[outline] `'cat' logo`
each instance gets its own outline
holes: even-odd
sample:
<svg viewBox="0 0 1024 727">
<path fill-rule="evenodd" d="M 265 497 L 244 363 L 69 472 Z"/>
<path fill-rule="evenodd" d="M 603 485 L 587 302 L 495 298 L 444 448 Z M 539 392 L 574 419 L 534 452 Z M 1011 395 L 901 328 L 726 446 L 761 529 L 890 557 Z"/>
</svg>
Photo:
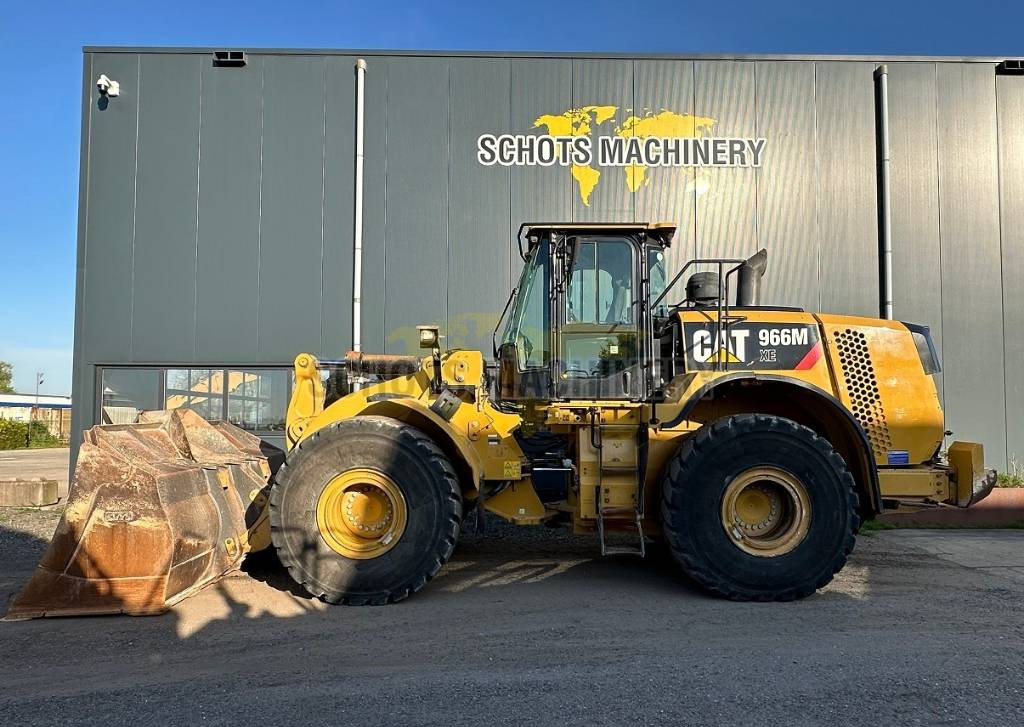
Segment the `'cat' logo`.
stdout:
<svg viewBox="0 0 1024 727">
<path fill-rule="evenodd" d="M 725 332 L 723 344 L 719 342 L 717 333 L 707 329 L 698 329 L 693 332 L 692 349 L 694 360 L 701 363 L 712 361 L 738 363 L 746 360 L 746 340 L 750 334 L 750 330 L 736 328 Z"/>
</svg>

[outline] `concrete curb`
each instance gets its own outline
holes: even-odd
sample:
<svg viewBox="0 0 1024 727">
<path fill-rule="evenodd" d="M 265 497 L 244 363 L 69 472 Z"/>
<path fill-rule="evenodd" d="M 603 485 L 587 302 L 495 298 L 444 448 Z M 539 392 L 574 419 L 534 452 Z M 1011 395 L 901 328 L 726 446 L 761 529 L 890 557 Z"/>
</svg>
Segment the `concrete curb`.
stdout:
<svg viewBox="0 0 1024 727">
<path fill-rule="evenodd" d="M 0 506 L 18 506 L 25 507 L 51 505 L 58 502 L 58 480 L 37 478 L 28 479 L 0 479 Z"/>
<path fill-rule="evenodd" d="M 1001 527 L 1024 523 L 1024 488 L 1001 488 L 997 487 L 982 501 L 968 508 L 944 508 L 924 510 L 912 513 L 888 513 L 878 517 L 881 522 L 900 527 Z"/>
</svg>

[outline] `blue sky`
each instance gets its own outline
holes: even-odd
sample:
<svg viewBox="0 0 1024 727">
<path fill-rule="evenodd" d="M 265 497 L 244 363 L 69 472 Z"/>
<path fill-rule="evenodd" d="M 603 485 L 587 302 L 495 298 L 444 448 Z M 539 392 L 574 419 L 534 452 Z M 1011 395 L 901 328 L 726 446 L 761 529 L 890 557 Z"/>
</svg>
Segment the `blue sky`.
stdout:
<svg viewBox="0 0 1024 727">
<path fill-rule="evenodd" d="M 6 169 L 0 180 L 0 359 L 14 363 L 16 389 L 31 392 L 36 369 L 47 373 L 43 393 L 70 394 L 73 330 L 82 45 L 117 45 L 603 51 L 638 52 L 839 53 L 1024 56 L 1024 6 L 1007 2 L 850 3 L 744 2 L 605 2 L 598 0 L 572 3 L 386 2 L 170 2 L 23 2 L 8 0 L 0 23 L 0 42 L 5 90 L 0 119 L 0 156 Z"/>
</svg>

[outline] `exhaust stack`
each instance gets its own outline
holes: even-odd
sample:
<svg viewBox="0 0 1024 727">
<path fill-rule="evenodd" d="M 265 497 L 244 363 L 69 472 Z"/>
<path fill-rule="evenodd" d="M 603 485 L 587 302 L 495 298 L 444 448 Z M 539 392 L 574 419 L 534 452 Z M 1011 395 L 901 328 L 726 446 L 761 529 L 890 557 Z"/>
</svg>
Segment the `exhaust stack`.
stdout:
<svg viewBox="0 0 1024 727">
<path fill-rule="evenodd" d="M 767 249 L 762 249 L 757 253 L 748 259 L 740 266 L 737 276 L 737 288 L 736 305 L 740 307 L 760 305 L 761 282 L 767 263 Z"/>
</svg>

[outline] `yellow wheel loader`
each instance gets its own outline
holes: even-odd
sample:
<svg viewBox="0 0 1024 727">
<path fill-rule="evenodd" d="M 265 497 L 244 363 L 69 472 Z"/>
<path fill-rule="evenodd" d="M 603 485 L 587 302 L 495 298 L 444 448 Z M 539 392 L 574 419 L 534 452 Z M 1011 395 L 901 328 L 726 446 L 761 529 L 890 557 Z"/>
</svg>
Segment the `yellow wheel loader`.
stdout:
<svg viewBox="0 0 1024 727">
<path fill-rule="evenodd" d="M 350 353 L 342 362 L 321 362 L 308 353 L 295 358 L 295 384 L 287 418 L 288 452 L 280 466 L 260 451 L 259 442 L 227 424 L 208 424 L 190 413 L 153 413 L 139 425 L 93 427 L 82 449 L 69 508 L 38 573 L 10 610 L 12 617 L 81 612 L 158 610 L 216 578 L 270 539 L 291 576 L 312 594 L 334 603 L 381 604 L 401 600 L 423 587 L 449 559 L 464 523 L 474 514 L 480 528 L 488 511 L 521 526 L 560 525 L 595 537 L 595 552 L 644 554 L 654 544 L 668 551 L 682 570 L 708 590 L 730 599 L 771 601 L 802 598 L 827 584 L 846 561 L 861 523 L 884 510 L 969 505 L 987 494 L 996 480 L 979 444 L 955 442 L 944 450 L 945 426 L 933 377 L 940 365 L 927 327 L 885 320 L 811 313 L 795 308 L 760 305 L 760 285 L 768 258 L 692 260 L 668 281 L 664 263 L 675 229 L 672 224 L 523 224 L 517 238 L 525 269 L 498 322 L 490 365 L 480 351 L 442 350 L 437 326 L 419 326 L 423 357 Z M 156 531 L 161 535 L 142 551 L 131 544 Z M 342 396 L 325 394 L 325 376 L 336 390 L 341 366 Z M 110 461 L 128 462 L 110 473 Z"/>
</svg>

